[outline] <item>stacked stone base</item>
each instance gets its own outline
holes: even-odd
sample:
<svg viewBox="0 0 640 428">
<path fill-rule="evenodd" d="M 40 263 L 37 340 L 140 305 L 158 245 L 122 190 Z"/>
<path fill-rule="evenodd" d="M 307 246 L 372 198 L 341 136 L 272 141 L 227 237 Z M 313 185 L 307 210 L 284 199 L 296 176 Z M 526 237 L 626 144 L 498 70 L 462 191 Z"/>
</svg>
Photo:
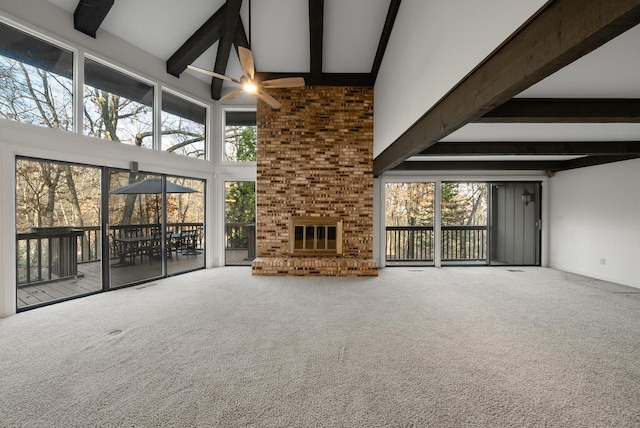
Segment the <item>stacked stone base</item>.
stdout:
<svg viewBox="0 0 640 428">
<path fill-rule="evenodd" d="M 252 264 L 252 274 L 264 276 L 378 276 L 378 269 L 376 261 L 372 259 L 360 259 L 332 257 L 321 258 L 299 257 L 266 257 L 255 259 Z"/>
</svg>

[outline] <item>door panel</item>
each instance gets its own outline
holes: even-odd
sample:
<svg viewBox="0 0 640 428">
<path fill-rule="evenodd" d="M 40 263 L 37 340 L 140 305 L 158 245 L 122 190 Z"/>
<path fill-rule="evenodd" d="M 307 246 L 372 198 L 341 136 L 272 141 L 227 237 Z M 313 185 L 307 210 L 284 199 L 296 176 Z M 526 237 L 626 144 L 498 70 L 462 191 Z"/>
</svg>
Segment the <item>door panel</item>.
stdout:
<svg viewBox="0 0 640 428">
<path fill-rule="evenodd" d="M 540 234 L 537 226 L 540 210 L 540 194 L 541 188 L 540 183 L 524 182 L 492 183 L 492 219 L 491 226 L 493 231 L 492 238 L 491 264 L 498 265 L 539 265 Z"/>
<path fill-rule="evenodd" d="M 162 179 L 160 175 L 147 174 L 116 170 L 110 170 L 108 174 L 109 178 L 109 219 L 110 281 L 109 288 L 117 288 L 122 286 L 163 276 L 162 239 L 161 227 L 163 210 Z"/>
</svg>

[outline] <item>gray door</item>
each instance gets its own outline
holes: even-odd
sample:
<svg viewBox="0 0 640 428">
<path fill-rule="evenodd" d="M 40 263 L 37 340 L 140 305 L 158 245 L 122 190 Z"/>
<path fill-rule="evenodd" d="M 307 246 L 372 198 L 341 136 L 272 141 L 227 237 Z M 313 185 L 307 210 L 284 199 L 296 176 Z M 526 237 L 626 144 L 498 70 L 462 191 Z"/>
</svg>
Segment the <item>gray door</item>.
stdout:
<svg viewBox="0 0 640 428">
<path fill-rule="evenodd" d="M 505 182 L 501 183 L 492 183 L 491 226 L 491 265 L 540 265 L 540 232 L 538 227 L 540 215 L 541 186 L 539 182 Z"/>
</svg>

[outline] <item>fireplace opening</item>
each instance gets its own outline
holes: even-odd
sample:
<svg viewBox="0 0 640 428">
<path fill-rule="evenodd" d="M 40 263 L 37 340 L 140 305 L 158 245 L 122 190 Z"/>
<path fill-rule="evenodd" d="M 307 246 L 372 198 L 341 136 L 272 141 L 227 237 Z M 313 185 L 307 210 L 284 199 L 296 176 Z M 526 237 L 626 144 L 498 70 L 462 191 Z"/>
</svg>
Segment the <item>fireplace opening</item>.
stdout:
<svg viewBox="0 0 640 428">
<path fill-rule="evenodd" d="M 342 220 L 330 217 L 293 217 L 290 221 L 289 235 L 290 245 L 290 253 L 293 255 L 316 255 L 333 256 L 342 254 Z"/>
</svg>

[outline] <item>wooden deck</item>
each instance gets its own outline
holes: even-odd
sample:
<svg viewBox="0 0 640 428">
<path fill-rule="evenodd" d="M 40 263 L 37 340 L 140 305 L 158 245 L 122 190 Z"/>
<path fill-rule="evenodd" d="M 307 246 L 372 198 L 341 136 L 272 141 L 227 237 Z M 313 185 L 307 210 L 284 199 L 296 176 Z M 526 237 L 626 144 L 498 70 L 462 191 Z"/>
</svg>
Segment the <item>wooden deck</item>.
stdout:
<svg viewBox="0 0 640 428">
<path fill-rule="evenodd" d="M 78 265 L 78 278 L 21 287 L 17 288 L 17 307 L 20 308 L 95 292 L 102 290 L 102 282 L 101 263 L 97 261 Z M 154 260 L 150 263 L 146 259 L 141 263 L 119 267 L 115 266 L 118 260 L 112 260 L 111 277 L 111 289 L 162 276 L 162 265 L 160 260 Z M 204 257 L 200 254 L 197 255 L 180 255 L 178 260 L 167 260 L 167 274 L 170 275 L 204 267 Z"/>
<path fill-rule="evenodd" d="M 248 250 L 236 249 L 231 250 L 225 250 L 225 265 L 230 266 L 239 266 L 237 265 L 251 266 L 253 259 L 248 259 Z"/>
</svg>

